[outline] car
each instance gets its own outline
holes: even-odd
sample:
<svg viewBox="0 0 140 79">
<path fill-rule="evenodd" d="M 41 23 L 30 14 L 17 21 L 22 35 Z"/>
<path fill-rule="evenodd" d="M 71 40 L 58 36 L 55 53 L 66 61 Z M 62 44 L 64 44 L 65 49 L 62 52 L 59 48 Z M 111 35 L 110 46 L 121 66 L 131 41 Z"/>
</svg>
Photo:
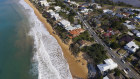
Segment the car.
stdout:
<svg viewBox="0 0 140 79">
<path fill-rule="evenodd" d="M 112 48 L 109 49 L 112 50 Z"/>
<path fill-rule="evenodd" d="M 110 56 L 113 58 L 115 58 L 115 56 L 113 55 Z"/>
<path fill-rule="evenodd" d="M 128 68 L 124 69 L 127 71 L 132 71 Z"/>
<path fill-rule="evenodd" d="M 126 62 L 122 59 L 121 61 L 124 63 Z"/>
<path fill-rule="evenodd" d="M 129 74 L 128 73 L 124 68 L 123 71 L 125 74 Z"/>
</svg>

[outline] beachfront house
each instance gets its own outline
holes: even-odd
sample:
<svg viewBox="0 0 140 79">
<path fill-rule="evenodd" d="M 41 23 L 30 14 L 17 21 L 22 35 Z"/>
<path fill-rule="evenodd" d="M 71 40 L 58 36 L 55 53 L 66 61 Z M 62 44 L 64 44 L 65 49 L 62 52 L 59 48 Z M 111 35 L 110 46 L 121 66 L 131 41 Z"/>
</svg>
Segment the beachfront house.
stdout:
<svg viewBox="0 0 140 79">
<path fill-rule="evenodd" d="M 52 10 L 49 10 L 47 11 L 51 17 L 52 18 L 54 18 L 57 22 L 57 20 L 61 20 L 62 18 L 58 15 L 60 14 L 56 13 Z"/>
<path fill-rule="evenodd" d="M 66 20 L 64 20 L 64 19 L 60 21 L 61 26 L 65 28 L 69 26 L 71 26 L 70 22 Z"/>
<path fill-rule="evenodd" d="M 65 28 L 67 31 L 71 31 L 76 29 L 80 29 L 81 27 L 81 25 L 79 24 L 77 25 L 71 26 L 71 25 Z"/>
<path fill-rule="evenodd" d="M 69 38 L 72 38 L 78 36 L 85 31 L 84 29 L 80 28 L 81 29 L 76 29 L 69 31 L 69 35 L 70 33 Z"/>
<path fill-rule="evenodd" d="M 103 12 L 103 13 L 112 14 L 113 12 L 113 11 L 108 9 L 104 9 Z"/>
<path fill-rule="evenodd" d="M 97 66 L 101 72 L 108 71 L 108 70 L 112 70 L 118 67 L 117 63 L 116 63 L 111 59 L 108 59 L 104 60 L 105 64 L 101 64 L 97 65 Z"/>
<path fill-rule="evenodd" d="M 48 4 L 47 0 L 43 0 L 39 1 L 39 3 L 40 5 L 45 7 L 45 9 L 48 9 L 49 7 L 49 2 Z"/>
<path fill-rule="evenodd" d="M 134 43 L 136 42 L 132 41 L 128 43 L 127 43 L 125 47 L 124 45 L 124 48 L 132 53 L 135 53 L 138 48 L 139 50 L 139 46 Z"/>
<path fill-rule="evenodd" d="M 56 6 L 53 8 L 58 12 L 60 12 L 61 8 L 62 7 Z"/>
<path fill-rule="evenodd" d="M 93 3 L 93 8 L 100 9 L 102 8 L 99 4 L 95 3 Z"/>
<path fill-rule="evenodd" d="M 70 0 L 64 0 L 64 2 L 68 2 L 69 4 Z"/>
</svg>

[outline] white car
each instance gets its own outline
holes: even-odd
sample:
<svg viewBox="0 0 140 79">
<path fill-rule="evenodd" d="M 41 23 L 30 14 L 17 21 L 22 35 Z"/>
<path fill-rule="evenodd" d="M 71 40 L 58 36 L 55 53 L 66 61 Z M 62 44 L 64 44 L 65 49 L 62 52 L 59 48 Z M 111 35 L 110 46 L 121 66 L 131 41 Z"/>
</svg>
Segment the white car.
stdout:
<svg viewBox="0 0 140 79">
<path fill-rule="evenodd" d="M 127 74 L 129 73 L 124 69 L 123 70 L 125 74 Z"/>
<path fill-rule="evenodd" d="M 124 63 L 126 62 L 122 59 L 121 61 Z"/>
</svg>

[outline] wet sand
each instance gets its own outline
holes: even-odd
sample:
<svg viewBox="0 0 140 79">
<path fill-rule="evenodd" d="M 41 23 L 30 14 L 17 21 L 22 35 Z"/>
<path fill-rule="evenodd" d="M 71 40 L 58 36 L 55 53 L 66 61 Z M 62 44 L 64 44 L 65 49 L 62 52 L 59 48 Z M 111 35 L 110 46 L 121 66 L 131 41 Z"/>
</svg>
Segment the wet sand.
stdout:
<svg viewBox="0 0 140 79">
<path fill-rule="evenodd" d="M 87 79 L 88 71 L 87 67 L 87 63 L 86 60 L 83 59 L 80 53 L 80 56 L 76 58 L 72 55 L 71 56 L 71 52 L 69 50 L 69 45 L 64 44 L 58 36 L 58 35 L 53 34 L 54 31 L 51 26 L 42 15 L 40 12 L 39 14 L 39 12 L 33 5 L 29 0 L 23 0 L 33 8 L 35 13 L 38 18 L 44 25 L 51 35 L 55 37 L 56 41 L 57 40 L 63 51 L 65 59 L 66 59 L 69 65 L 70 71 L 73 77 L 77 77 L 85 79 Z M 76 62 L 79 60 L 80 60 L 80 62 Z"/>
</svg>

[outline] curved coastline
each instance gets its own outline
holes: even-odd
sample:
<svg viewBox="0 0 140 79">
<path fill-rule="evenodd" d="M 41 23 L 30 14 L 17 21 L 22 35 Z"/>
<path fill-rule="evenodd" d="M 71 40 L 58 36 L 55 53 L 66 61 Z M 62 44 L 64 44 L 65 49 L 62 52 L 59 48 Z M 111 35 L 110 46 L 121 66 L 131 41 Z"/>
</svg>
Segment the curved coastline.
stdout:
<svg viewBox="0 0 140 79">
<path fill-rule="evenodd" d="M 41 13 L 39 13 L 39 12 L 33 5 L 29 0 L 23 0 L 28 4 L 29 4 L 32 9 L 33 7 L 34 12 L 38 18 L 44 25 L 47 30 L 48 32 L 49 30 L 50 36 L 51 34 L 54 38 L 55 36 L 55 38 L 60 46 L 61 46 L 64 56 L 67 61 L 69 65 L 70 71 L 73 77 L 76 77 L 74 76 L 86 79 L 87 78 L 88 70 L 86 66 L 87 62 L 83 59 L 81 58 L 80 60 L 86 65 L 81 65 L 81 63 L 78 63 L 76 62 L 77 58 L 75 58 L 72 54 L 71 56 L 71 52 L 69 50 L 69 46 L 64 44 L 61 40 L 57 35 L 53 34 L 54 30 L 52 28 L 49 23 L 47 23 L 46 19 L 43 17 Z"/>
</svg>

